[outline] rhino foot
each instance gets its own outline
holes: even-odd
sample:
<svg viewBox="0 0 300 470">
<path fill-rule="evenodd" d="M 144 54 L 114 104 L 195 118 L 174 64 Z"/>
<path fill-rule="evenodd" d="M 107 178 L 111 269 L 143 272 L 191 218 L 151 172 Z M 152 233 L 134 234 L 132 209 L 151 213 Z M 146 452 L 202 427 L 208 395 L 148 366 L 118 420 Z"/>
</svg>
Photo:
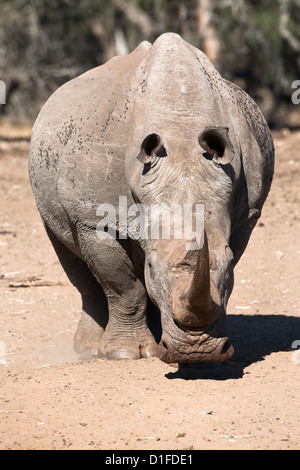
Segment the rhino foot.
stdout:
<svg viewBox="0 0 300 470">
<path fill-rule="evenodd" d="M 153 348 L 146 348 L 142 350 L 141 349 L 137 350 L 135 350 L 128 348 L 118 348 L 107 351 L 106 356 L 107 359 L 112 360 L 130 359 L 134 359 L 147 358 L 157 356 L 156 346 L 155 348 L 151 347 Z"/>
<path fill-rule="evenodd" d="M 146 332 L 142 335 L 131 337 L 126 336 L 117 338 L 106 330 L 105 331 L 95 323 L 91 324 L 92 328 L 86 328 L 86 323 L 80 322 L 74 338 L 74 349 L 79 355 L 80 359 L 87 360 L 95 358 L 106 358 L 110 360 L 135 359 L 155 357 L 157 356 L 157 345 L 150 332 Z"/>
<path fill-rule="evenodd" d="M 135 338 L 124 338 L 123 342 L 119 337 L 117 341 L 110 340 L 107 334 L 105 333 L 102 338 L 99 350 L 98 357 L 104 357 L 110 360 L 135 359 L 134 360 L 142 358 L 148 358 L 157 356 L 157 345 L 153 338 L 150 337 L 148 341 L 139 341 Z M 149 332 L 149 336 L 151 335 Z"/>
<path fill-rule="evenodd" d="M 88 360 L 99 356 L 99 351 L 101 339 L 104 333 L 104 329 L 89 315 L 86 312 L 82 311 L 81 319 L 78 324 L 77 330 L 74 337 L 74 351 L 79 354 L 80 359 Z"/>
</svg>

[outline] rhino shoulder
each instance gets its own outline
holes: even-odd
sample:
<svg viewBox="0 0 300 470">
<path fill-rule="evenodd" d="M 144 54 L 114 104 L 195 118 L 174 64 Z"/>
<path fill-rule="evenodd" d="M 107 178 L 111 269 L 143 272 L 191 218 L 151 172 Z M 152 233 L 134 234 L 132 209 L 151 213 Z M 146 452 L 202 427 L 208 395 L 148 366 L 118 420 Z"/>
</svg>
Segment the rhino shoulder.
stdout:
<svg viewBox="0 0 300 470">
<path fill-rule="evenodd" d="M 272 137 L 267 123 L 261 111 L 258 106 L 252 98 L 244 91 L 235 84 L 226 80 L 225 80 L 229 88 L 233 90 L 237 101 L 237 105 L 239 110 L 244 116 L 249 127 L 257 141 L 260 148 L 263 154 L 267 159 L 272 167 L 274 163 L 274 146 Z"/>
</svg>

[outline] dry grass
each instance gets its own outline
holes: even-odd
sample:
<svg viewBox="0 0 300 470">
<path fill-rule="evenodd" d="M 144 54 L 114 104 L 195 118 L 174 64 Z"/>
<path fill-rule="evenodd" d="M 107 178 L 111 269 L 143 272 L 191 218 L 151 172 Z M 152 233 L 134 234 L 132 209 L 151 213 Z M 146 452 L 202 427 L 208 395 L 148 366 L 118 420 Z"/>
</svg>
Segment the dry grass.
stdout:
<svg viewBox="0 0 300 470">
<path fill-rule="evenodd" d="M 32 130 L 32 125 L 30 124 L 17 124 L 17 125 L 11 121 L 7 119 L 2 119 L 0 122 L 0 139 L 4 140 L 25 139 L 30 139 Z"/>
</svg>

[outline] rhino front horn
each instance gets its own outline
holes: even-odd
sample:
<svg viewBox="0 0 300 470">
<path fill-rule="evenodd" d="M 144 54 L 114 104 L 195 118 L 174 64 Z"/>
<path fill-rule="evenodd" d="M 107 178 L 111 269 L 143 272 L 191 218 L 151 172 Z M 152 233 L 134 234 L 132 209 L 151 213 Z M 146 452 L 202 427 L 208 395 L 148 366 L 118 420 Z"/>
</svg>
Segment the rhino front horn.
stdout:
<svg viewBox="0 0 300 470">
<path fill-rule="evenodd" d="M 226 127 L 206 127 L 203 132 L 199 135 L 198 140 L 201 147 L 209 154 L 210 158 L 219 164 L 224 165 L 231 163 L 234 157 L 234 149 L 228 134 L 229 129 Z"/>
<path fill-rule="evenodd" d="M 197 319 L 197 323 L 203 325 L 209 324 L 216 320 L 220 313 L 220 299 L 216 289 L 212 289 L 214 285 L 210 278 L 209 253 L 206 231 L 204 231 L 204 242 L 203 246 L 199 251 L 196 265 L 191 285 L 186 297 L 187 300 L 188 310 L 196 313 Z"/>
<path fill-rule="evenodd" d="M 171 300 L 171 307 L 175 320 L 182 326 L 196 328 L 212 324 L 219 316 L 221 312 L 221 304 L 219 294 L 210 277 L 209 252 L 207 236 L 204 230 L 204 242 L 203 246 L 199 251 L 193 277 L 185 280 L 189 282 L 189 286 L 186 290 L 186 285 L 183 289 L 183 294 L 180 293 L 182 286 L 178 286 L 178 290 Z"/>
</svg>

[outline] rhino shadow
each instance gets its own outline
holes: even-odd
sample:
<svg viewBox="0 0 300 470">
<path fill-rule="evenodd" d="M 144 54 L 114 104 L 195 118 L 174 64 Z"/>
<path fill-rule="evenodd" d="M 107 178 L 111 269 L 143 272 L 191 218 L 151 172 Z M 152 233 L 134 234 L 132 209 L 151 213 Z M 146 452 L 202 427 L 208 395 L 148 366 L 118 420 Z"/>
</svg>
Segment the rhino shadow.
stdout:
<svg viewBox="0 0 300 470">
<path fill-rule="evenodd" d="M 267 356 L 273 353 L 284 351 L 292 351 L 292 343 L 296 340 L 300 340 L 300 318 L 292 316 L 278 315 L 228 315 L 227 320 L 228 332 L 231 344 L 234 346 L 235 353 L 232 359 L 221 364 L 181 364 L 176 372 L 170 372 L 165 375 L 168 379 L 206 379 L 225 380 L 242 378 L 244 374 L 244 369 L 253 363 L 261 361 Z"/>
</svg>

